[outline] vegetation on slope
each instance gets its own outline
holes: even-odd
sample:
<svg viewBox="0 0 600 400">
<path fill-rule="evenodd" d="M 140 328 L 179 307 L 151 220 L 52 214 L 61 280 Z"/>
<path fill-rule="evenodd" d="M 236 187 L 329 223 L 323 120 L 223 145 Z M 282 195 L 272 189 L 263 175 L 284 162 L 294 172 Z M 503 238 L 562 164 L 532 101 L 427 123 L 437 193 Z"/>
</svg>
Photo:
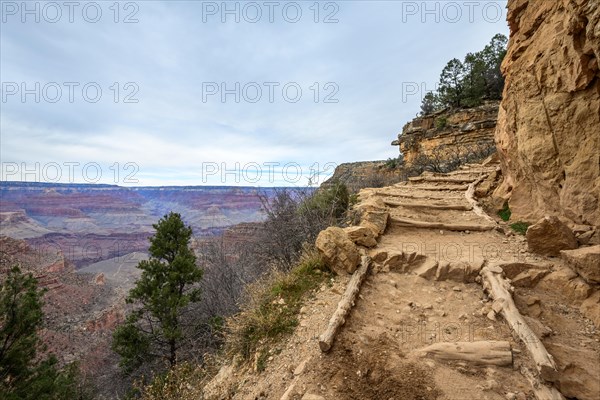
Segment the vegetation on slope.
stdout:
<svg viewBox="0 0 600 400">
<path fill-rule="evenodd" d="M 200 260 L 205 272 L 204 279 L 197 284 L 203 294 L 199 302 L 186 302 L 181 309 L 197 330 L 177 344 L 177 349 L 185 347 L 185 357 L 176 356 L 177 363 L 155 363 L 153 369 L 146 366 L 137 373 L 130 396 L 152 399 L 198 398 L 198 389 L 215 371 L 210 368 L 215 354 L 238 356 L 242 362 L 254 361 L 256 370 L 264 368 L 266 360 L 278 343 L 293 331 L 298 323 L 297 315 L 306 298 L 331 278 L 313 244 L 317 234 L 327 226 L 339 224 L 344 219 L 351 200 L 346 186 L 338 182 L 332 182 L 318 190 L 292 189 L 280 189 L 273 196 L 262 195 L 263 208 L 268 215 L 250 242 L 236 245 L 230 249 L 223 241 L 214 242 L 200 250 L 202 254 Z M 138 363 L 152 353 L 145 340 L 136 340 L 140 335 L 129 335 L 131 320 L 115 332 L 115 347 L 126 356 L 123 360 Z M 170 291 L 163 291 L 152 293 L 150 300 L 168 304 L 158 300 Z M 129 349 L 136 353 L 140 348 L 145 354 L 135 354 L 136 358 L 129 357 Z M 162 358 L 168 360 L 171 354 L 167 351 Z M 171 269 L 168 264 L 163 264 L 165 270 Z M 159 286 L 168 287 L 168 280 Z M 145 305 L 153 304 L 146 300 Z M 149 381 L 142 376 L 150 377 Z"/>
<path fill-rule="evenodd" d="M 175 366 L 184 343 L 185 335 L 190 335 L 192 331 L 185 324 L 184 313 L 189 304 L 200 301 L 200 290 L 197 284 L 202 279 L 203 270 L 196 265 L 196 257 L 189 246 L 192 233 L 191 227 L 185 226 L 179 214 L 170 212 L 153 225 L 156 230 L 155 235 L 150 238 L 150 259 L 141 261 L 137 267 L 142 270 L 141 276 L 129 293 L 127 302 L 132 303 L 137 307 L 128 316 L 126 322 L 114 331 L 112 349 L 121 356 L 120 365 L 126 372 L 130 372 L 145 363 L 159 359 L 166 360 L 171 368 Z"/>
<path fill-rule="evenodd" d="M 70 364 L 60 371 L 55 355 L 43 355 L 44 347 L 38 332 L 42 326 L 43 319 L 42 302 L 43 290 L 38 289 L 38 281 L 30 274 L 24 274 L 17 265 L 8 270 L 8 274 L 0 285 L 0 398 L 7 400 L 35 400 L 44 399 L 51 400 L 88 398 L 89 394 L 83 391 L 78 382 L 78 369 L 76 364 Z"/>
<path fill-rule="evenodd" d="M 506 53 L 507 37 L 501 34 L 496 34 L 486 46 L 481 51 L 467 54 L 462 62 L 455 58 L 449 61 L 441 73 L 438 86 L 436 90 L 425 95 L 421 105 L 421 115 L 427 115 L 444 108 L 465 108 L 474 107 L 482 104 L 484 100 L 500 100 L 503 92 L 504 82 L 500 67 Z"/>
<path fill-rule="evenodd" d="M 250 285 L 247 291 L 248 299 L 244 304 L 242 312 L 231 319 L 228 327 L 227 342 L 227 352 L 232 355 L 240 354 L 246 361 L 259 351 L 257 368 L 260 372 L 265 367 L 260 362 L 261 357 L 268 354 L 269 346 L 288 334 L 293 332 L 298 323 L 297 317 L 306 295 L 318 288 L 331 276 L 317 251 L 311 246 L 307 246 L 296 266 L 286 274 L 276 270 L 264 278 Z"/>
</svg>

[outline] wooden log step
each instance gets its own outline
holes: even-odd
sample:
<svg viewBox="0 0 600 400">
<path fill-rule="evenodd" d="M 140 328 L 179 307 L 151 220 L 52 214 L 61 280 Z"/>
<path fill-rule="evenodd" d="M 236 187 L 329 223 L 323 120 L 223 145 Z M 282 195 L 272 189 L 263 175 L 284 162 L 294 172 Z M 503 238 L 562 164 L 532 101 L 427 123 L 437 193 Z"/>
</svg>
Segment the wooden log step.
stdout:
<svg viewBox="0 0 600 400">
<path fill-rule="evenodd" d="M 334 314 L 333 315 L 330 320 L 326 330 L 319 338 L 319 346 L 322 352 L 326 352 L 330 350 L 336 335 L 344 323 L 353 306 L 362 284 L 366 277 L 370 267 L 371 259 L 369 256 L 362 256 L 360 265 L 351 278 Z"/>
<path fill-rule="evenodd" d="M 466 361 L 476 365 L 512 366 L 513 362 L 513 357 L 511 347 L 509 341 L 475 341 L 473 342 L 456 342 L 452 343 L 448 342 L 435 343 L 424 348 L 415 351 L 414 354 L 421 357 L 430 357 L 441 360 L 454 361 Z"/>
<path fill-rule="evenodd" d="M 409 177 L 409 182 L 429 182 L 452 183 L 458 183 L 456 184 L 465 183 L 470 183 L 478 179 L 478 176 L 464 177 L 440 177 L 432 176 L 434 177 L 426 176 L 420 176 L 416 177 Z"/>
<path fill-rule="evenodd" d="M 406 193 L 402 193 L 386 191 L 377 191 L 374 195 L 383 196 L 394 197 L 412 199 L 422 199 L 429 200 L 427 199 L 436 200 L 463 200 L 466 198 L 462 195 L 444 195 L 439 192 L 439 196 L 436 196 L 437 193 L 435 192 L 425 195 L 420 195 L 410 194 L 410 192 Z"/>
<path fill-rule="evenodd" d="M 548 386 L 543 383 L 536 377 L 526 368 L 522 366 L 521 373 L 530 383 L 535 396 L 537 400 L 565 400 L 565 397 L 553 386 Z"/>
<path fill-rule="evenodd" d="M 439 229 L 453 231 L 487 231 L 495 229 L 495 225 L 487 225 L 472 223 L 467 223 L 457 224 L 437 222 L 432 222 L 420 221 L 407 218 L 399 217 L 391 215 L 390 218 L 392 222 L 399 226 L 419 228 L 430 229 Z"/>
<path fill-rule="evenodd" d="M 420 208 L 434 209 L 437 210 L 447 210 L 470 211 L 472 208 L 472 206 L 464 204 L 433 203 L 417 202 L 402 202 L 391 200 L 384 200 L 385 204 L 392 207 Z"/>
<path fill-rule="evenodd" d="M 489 266 L 483 268 L 480 273 L 483 283 L 483 287 L 494 301 L 492 309 L 501 314 L 515 333 L 522 341 L 532 357 L 541 378 L 546 381 L 555 382 L 558 377 L 558 372 L 553 358 L 548 352 L 543 344 L 528 325 L 523 317 L 518 310 L 513 300 L 510 283 L 502 277 L 502 268 L 495 266 Z"/>
<path fill-rule="evenodd" d="M 474 213 L 479 216 L 485 219 L 490 223 L 496 225 L 496 222 L 488 215 L 484 211 L 479 205 L 474 196 L 475 188 L 478 184 L 486 178 L 486 176 L 482 176 L 477 180 L 468 185 L 468 189 L 465 193 L 465 197 L 466 199 L 472 207 Z"/>
<path fill-rule="evenodd" d="M 435 191 L 464 191 L 468 189 L 468 185 L 464 185 L 444 186 L 425 186 L 411 185 L 406 187 L 407 189 L 412 190 Z"/>
</svg>

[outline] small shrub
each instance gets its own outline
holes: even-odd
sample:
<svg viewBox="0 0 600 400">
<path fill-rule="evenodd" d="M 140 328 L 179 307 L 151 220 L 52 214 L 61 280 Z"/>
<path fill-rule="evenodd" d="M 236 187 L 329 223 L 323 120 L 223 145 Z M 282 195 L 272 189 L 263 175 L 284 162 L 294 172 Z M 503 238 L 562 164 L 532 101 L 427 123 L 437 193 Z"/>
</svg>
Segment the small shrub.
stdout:
<svg viewBox="0 0 600 400">
<path fill-rule="evenodd" d="M 510 226 L 513 231 L 521 235 L 525 235 L 529 225 L 531 225 L 528 223 L 519 221 L 512 224 Z"/>
<path fill-rule="evenodd" d="M 269 356 L 269 352 L 265 350 L 261 350 L 259 354 L 256 363 L 256 368 L 257 372 L 263 372 L 266 368 L 266 366 L 267 360 Z"/>
<path fill-rule="evenodd" d="M 144 385 L 143 382 L 136 382 L 128 397 L 132 398 L 140 398 L 144 400 L 189 400 L 202 398 L 202 390 L 207 373 L 203 368 L 184 362 L 164 373 L 156 374 L 148 385 Z"/>
<path fill-rule="evenodd" d="M 388 158 L 386 162 L 384 163 L 384 167 L 390 170 L 396 169 L 400 167 L 401 166 L 401 162 L 399 157 L 395 157 L 397 158 Z"/>
<path fill-rule="evenodd" d="M 504 221 L 508 221 L 510 219 L 511 215 L 511 211 L 509 207 L 508 202 L 505 202 L 503 208 L 503 209 L 498 212 L 499 217 Z"/>
<path fill-rule="evenodd" d="M 315 213 L 325 216 L 329 216 L 335 218 L 341 218 L 349 207 L 349 193 L 345 184 L 336 180 L 330 186 L 318 189 L 312 196 L 305 199 L 300 205 L 300 213 L 305 215 Z"/>
<path fill-rule="evenodd" d="M 229 320 L 228 341 L 228 353 L 233 354 L 241 354 L 244 359 L 248 360 L 254 354 L 269 343 L 275 343 L 286 335 L 293 332 L 298 323 L 297 317 L 306 295 L 319 287 L 330 276 L 321 257 L 314 248 L 305 248 L 299 261 L 288 273 L 283 273 L 276 270 L 264 278 L 255 283 L 248 286 L 248 295 L 249 299 L 241 313 Z"/>
<path fill-rule="evenodd" d="M 446 117 L 439 117 L 441 118 L 437 118 L 435 122 L 436 126 L 437 129 L 440 130 L 444 129 L 447 126 L 448 122 Z"/>
</svg>

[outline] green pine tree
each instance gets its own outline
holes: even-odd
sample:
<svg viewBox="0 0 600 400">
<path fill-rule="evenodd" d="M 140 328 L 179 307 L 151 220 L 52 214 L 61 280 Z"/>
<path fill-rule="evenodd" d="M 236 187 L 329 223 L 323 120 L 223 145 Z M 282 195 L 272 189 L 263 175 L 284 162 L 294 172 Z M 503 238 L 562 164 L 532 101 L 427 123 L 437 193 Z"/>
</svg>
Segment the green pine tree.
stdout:
<svg viewBox="0 0 600 400">
<path fill-rule="evenodd" d="M 485 71 L 486 97 L 498 100 L 502 98 L 502 93 L 504 85 L 504 78 L 501 72 L 501 65 L 507 51 L 506 47 L 508 41 L 507 37 L 501 34 L 496 34 L 491 40 L 489 44 L 480 52 L 482 59 L 486 66 Z"/>
<path fill-rule="evenodd" d="M 465 68 L 462 62 L 455 58 L 448 62 L 442 71 L 440 78 L 438 89 L 440 101 L 446 106 L 458 108 L 462 106 L 462 102 L 464 89 L 464 83 L 463 81 L 465 73 Z"/>
<path fill-rule="evenodd" d="M 507 37 L 501 34 L 496 34 L 482 51 L 467 54 L 462 62 L 456 58 L 449 61 L 441 73 L 437 91 L 428 93 L 423 99 L 421 106 L 421 115 L 426 115 L 438 109 L 446 107 L 458 108 L 467 107 L 474 107 L 482 104 L 484 100 L 501 100 L 504 82 L 501 70 L 501 64 L 506 54 Z"/>
<path fill-rule="evenodd" d="M 76 399 L 85 397 L 77 386 L 77 378 L 78 370 L 75 364 L 70 365 L 62 371 L 57 368 L 57 359 L 52 355 L 39 358 L 38 351 L 44 348 L 37 333 L 43 321 L 42 304 L 42 297 L 44 292 L 37 287 L 37 280 L 30 274 L 25 274 L 16 266 L 9 270 L 5 280 L 0 285 L 0 398 L 8 400 L 69 399 Z"/>
<path fill-rule="evenodd" d="M 421 115 L 428 115 L 444 107 L 441 105 L 439 98 L 437 94 L 433 92 L 427 92 L 422 100 L 421 107 Z"/>
<path fill-rule="evenodd" d="M 196 265 L 196 257 L 189 246 L 192 235 L 191 227 L 185 226 L 179 214 L 172 212 L 160 219 L 158 223 L 153 225 L 156 231 L 155 235 L 150 238 L 149 259 L 141 261 L 137 267 L 143 271 L 134 288 L 129 293 L 127 302 L 136 305 L 135 310 L 127 317 L 126 322 L 114 331 L 112 349 L 121 356 L 120 366 L 127 372 L 131 372 L 143 363 L 152 359 L 165 359 L 172 368 L 177 364 L 178 353 L 185 338 L 185 331 L 182 319 L 182 314 L 188 305 L 200 301 L 200 290 L 197 284 L 202 280 L 203 270 Z"/>
<path fill-rule="evenodd" d="M 465 74 L 462 85 L 463 89 L 461 101 L 461 105 L 468 107 L 473 107 L 481 105 L 483 98 L 486 97 L 486 79 L 487 67 L 480 51 L 476 53 L 468 53 L 465 57 L 464 62 Z"/>
</svg>

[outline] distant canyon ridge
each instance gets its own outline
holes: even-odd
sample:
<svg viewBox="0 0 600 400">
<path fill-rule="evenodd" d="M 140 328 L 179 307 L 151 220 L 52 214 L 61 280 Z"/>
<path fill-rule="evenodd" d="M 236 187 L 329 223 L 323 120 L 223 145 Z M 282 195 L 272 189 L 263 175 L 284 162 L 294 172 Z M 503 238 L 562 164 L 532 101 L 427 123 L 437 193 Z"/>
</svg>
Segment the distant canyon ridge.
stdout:
<svg viewBox="0 0 600 400">
<path fill-rule="evenodd" d="M 264 217 L 260 196 L 270 197 L 277 188 L 226 187 L 210 186 L 162 187 L 123 187 L 111 185 L 32 183 L 27 182 L 0 182 L 0 231 L 2 235 L 25 240 L 36 249 L 47 253 L 60 251 L 77 269 L 105 260 L 137 252 L 145 252 L 148 247 L 148 238 L 153 232 L 152 224 L 157 222 L 160 217 L 171 211 L 180 213 L 193 230 L 196 237 L 214 236 L 222 233 L 226 228 L 242 223 L 260 222 Z"/>
</svg>

